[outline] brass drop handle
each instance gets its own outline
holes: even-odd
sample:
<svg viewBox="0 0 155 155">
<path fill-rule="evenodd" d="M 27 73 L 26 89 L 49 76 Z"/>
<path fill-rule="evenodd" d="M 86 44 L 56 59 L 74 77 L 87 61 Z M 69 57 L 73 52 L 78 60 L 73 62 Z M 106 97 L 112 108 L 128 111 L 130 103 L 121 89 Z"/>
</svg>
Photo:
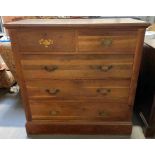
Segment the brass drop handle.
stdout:
<svg viewBox="0 0 155 155">
<path fill-rule="evenodd" d="M 58 113 L 59 115 L 59 111 L 56 111 L 52 110 L 54 111 L 49 111 L 49 114 L 53 116 L 57 115 Z"/>
<path fill-rule="evenodd" d="M 106 38 L 107 39 L 102 39 L 101 41 L 101 45 L 105 47 L 108 47 L 112 45 L 113 41 L 112 39 Z"/>
<path fill-rule="evenodd" d="M 102 65 L 101 67 L 100 65 L 100 70 L 106 72 L 110 70 L 110 68 L 111 70 L 113 66 L 111 65 Z"/>
<path fill-rule="evenodd" d="M 99 114 L 99 116 L 103 117 L 107 117 L 108 115 L 108 113 L 104 111 L 101 111 L 97 114 Z"/>
<path fill-rule="evenodd" d="M 50 66 L 44 66 L 44 69 L 49 72 L 56 71 L 54 70 L 58 69 L 58 66 L 54 65 Z"/>
<path fill-rule="evenodd" d="M 52 95 L 55 95 L 60 92 L 60 90 L 56 88 L 52 88 L 50 89 L 46 89 L 46 93 L 47 92 Z"/>
<path fill-rule="evenodd" d="M 93 66 L 89 66 L 93 69 L 97 69 L 101 71 L 106 72 L 112 69 L 114 67 L 111 65 L 95 65 Z"/>
<path fill-rule="evenodd" d="M 104 95 L 108 95 L 111 91 L 111 89 L 103 88 L 98 88 L 96 91 L 101 94 Z"/>
</svg>

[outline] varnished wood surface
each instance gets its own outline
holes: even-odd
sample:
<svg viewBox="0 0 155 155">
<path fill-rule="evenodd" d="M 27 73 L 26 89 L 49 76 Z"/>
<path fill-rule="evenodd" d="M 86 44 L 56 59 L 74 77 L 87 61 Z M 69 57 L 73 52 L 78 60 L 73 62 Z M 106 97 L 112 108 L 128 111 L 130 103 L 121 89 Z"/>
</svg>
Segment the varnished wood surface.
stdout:
<svg viewBox="0 0 155 155">
<path fill-rule="evenodd" d="M 90 52 L 95 53 L 93 52 L 108 53 L 134 53 L 135 51 L 137 40 L 137 31 L 133 30 L 133 31 L 109 31 L 102 29 L 90 29 L 89 31 L 85 29 L 48 29 L 44 29 L 44 31 L 43 32 L 41 28 L 36 30 L 31 28 L 31 29 L 18 30 L 17 37 L 20 38 L 18 41 L 20 51 L 23 53 L 31 53 L 46 52 L 51 53 L 55 52 L 60 53 L 60 52 L 71 53 L 85 53 Z M 44 43 L 52 40 L 52 44 L 46 46 L 45 44 L 40 43 L 41 39 Z M 110 45 L 106 45 L 106 42 L 109 42 L 110 40 Z"/>
<path fill-rule="evenodd" d="M 132 130 L 132 126 L 131 122 L 98 122 L 100 123 L 94 122 L 94 124 L 91 120 L 91 122 L 82 122 L 84 123 L 78 122 L 66 122 L 62 123 L 56 122 L 57 123 L 48 122 L 42 121 L 44 122 L 37 121 L 33 121 L 31 122 L 27 122 L 26 125 L 26 129 L 28 134 L 118 134 L 122 135 L 123 134 L 130 135 Z"/>
<path fill-rule="evenodd" d="M 27 84 L 28 95 L 30 99 L 32 99 L 39 98 L 43 100 L 45 99 L 54 100 L 58 99 L 60 100 L 69 99 L 73 99 L 77 100 L 82 98 L 87 99 L 96 99 L 109 100 L 117 98 L 118 99 L 123 97 L 125 101 L 128 97 L 130 80 L 117 80 L 119 81 L 113 80 L 66 80 L 68 81 L 62 80 L 64 81 L 58 80 L 41 80 L 35 81 L 37 80 L 33 81 L 28 81 Z M 56 93 L 52 92 L 56 90 Z"/>
<path fill-rule="evenodd" d="M 49 101 L 45 102 L 37 101 L 30 101 L 31 112 L 33 121 L 34 120 L 50 120 L 54 122 L 57 121 L 63 121 L 67 120 L 70 121 L 74 120 L 89 121 L 115 121 L 130 121 L 131 117 L 131 110 L 127 104 L 123 103 L 113 103 L 103 102 L 101 99 L 97 102 L 90 101 L 89 103 L 82 102 L 76 101 L 67 101 L 63 102 L 61 101 L 53 102 Z"/>
<path fill-rule="evenodd" d="M 74 52 L 76 47 L 75 44 L 75 31 L 73 30 L 57 30 L 53 29 L 53 30 L 48 29 L 42 30 L 43 29 L 38 30 L 32 29 L 25 29 L 23 30 L 19 30 L 17 33 L 17 37 L 19 38 L 18 42 L 20 51 L 23 52 L 29 52 L 33 53 L 48 51 L 51 53 L 52 52 Z M 52 41 L 52 44 L 48 45 L 50 46 L 45 46 L 45 44 L 41 44 L 40 41 L 40 40 L 45 41 Z"/>
<path fill-rule="evenodd" d="M 90 30 L 82 29 L 78 31 L 78 51 L 81 52 L 91 52 L 89 51 L 98 52 L 110 52 L 108 53 L 114 52 L 119 53 L 119 52 L 123 53 L 127 52 L 130 53 L 134 53 L 135 51 L 136 44 L 137 40 L 137 31 L 117 31 L 109 30 L 109 31 L 102 29 L 94 29 Z M 106 45 L 106 41 L 107 42 L 110 41 L 110 45 Z"/>
<path fill-rule="evenodd" d="M 21 52 L 35 53 L 42 52 L 47 52 L 51 53 L 56 52 L 60 53 L 61 52 L 69 52 L 67 53 L 74 52 L 72 53 L 79 52 L 106 52 L 110 53 L 114 52 L 121 53 L 119 52 L 124 53 L 125 51 L 129 53 L 134 53 L 137 40 L 137 31 L 118 31 L 116 34 L 116 31 L 110 31 L 109 34 L 106 30 L 102 29 L 93 29 L 89 30 L 89 31 L 84 29 L 80 30 L 76 30 L 72 29 L 70 30 L 46 29 L 43 32 L 41 28 L 36 30 L 34 29 L 25 29 L 23 30 L 19 30 L 17 34 L 18 38 L 20 38 L 18 42 L 19 42 L 19 47 Z M 46 47 L 38 42 L 43 39 L 47 41 L 51 40 L 53 43 Z M 107 41 L 105 40 L 109 40 L 113 43 L 109 46 L 104 45 L 104 41 Z M 74 42 L 77 40 L 77 43 Z"/>
<path fill-rule="evenodd" d="M 26 126 L 28 133 L 92 133 L 119 133 L 126 134 L 131 132 L 131 122 L 132 110 L 136 87 L 140 62 L 145 29 L 148 25 L 147 23 L 130 19 L 110 19 L 106 20 L 102 19 L 93 20 L 85 20 L 30 20 L 22 21 L 6 24 L 6 27 L 10 29 L 12 39 L 17 63 L 20 86 L 22 87 L 22 93 L 28 122 Z M 50 39 L 51 41 L 50 47 L 48 44 Z"/>
<path fill-rule="evenodd" d="M 128 104 L 129 104 L 133 105 L 134 103 L 135 95 L 137 86 L 137 82 L 139 73 L 140 64 L 141 62 L 142 52 L 144 40 L 145 29 L 139 29 L 138 34 L 138 39 L 139 37 L 136 48 L 134 61 L 132 73 L 131 83 L 130 88 L 129 97 Z"/>
<path fill-rule="evenodd" d="M 120 55 L 122 56 L 116 55 L 75 55 L 59 55 L 61 56 L 57 55 L 50 56 L 52 55 L 42 56 L 32 55 L 26 56 L 28 55 L 24 56 L 23 57 L 21 61 L 24 75 L 26 80 L 31 79 L 83 79 L 98 79 L 119 78 L 131 78 L 132 67 L 133 59 L 133 55 Z M 49 71 L 45 68 L 53 68 L 51 67 L 56 67 L 53 71 Z M 105 69 L 103 68 L 107 68 L 107 70 Z"/>
<path fill-rule="evenodd" d="M 125 26 L 136 27 L 146 27 L 150 25 L 151 24 L 146 23 L 146 22 L 129 18 L 120 18 L 114 19 L 116 18 L 112 18 L 108 19 L 32 19 L 22 20 L 14 22 L 12 22 L 4 24 L 5 27 L 7 28 L 24 27 L 43 27 L 41 26 L 48 27 L 81 27 L 79 26 L 83 27 L 87 26 L 88 27 L 95 26 L 106 27 L 106 28 L 110 26 L 117 26 L 121 27 Z"/>
</svg>

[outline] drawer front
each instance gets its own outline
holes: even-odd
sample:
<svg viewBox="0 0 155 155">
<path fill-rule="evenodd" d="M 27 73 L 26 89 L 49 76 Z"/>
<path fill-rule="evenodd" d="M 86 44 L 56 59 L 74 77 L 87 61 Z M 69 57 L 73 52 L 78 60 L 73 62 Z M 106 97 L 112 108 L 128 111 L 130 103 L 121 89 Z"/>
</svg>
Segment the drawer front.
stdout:
<svg viewBox="0 0 155 155">
<path fill-rule="evenodd" d="M 104 30 L 100 29 L 102 30 L 91 30 L 93 31 L 87 30 L 83 30 L 79 31 L 78 40 L 78 50 L 81 52 L 97 52 L 114 53 L 134 53 L 136 46 L 138 38 L 136 37 L 138 36 L 136 31 L 118 31 Z"/>
<path fill-rule="evenodd" d="M 52 29 L 54 30 L 44 29 L 45 30 L 39 29 L 34 30 L 32 29 L 22 29 L 17 32 L 19 49 L 20 49 L 21 52 L 33 53 L 40 52 L 74 52 L 75 50 L 75 34 L 74 30 L 58 30 Z"/>
<path fill-rule="evenodd" d="M 56 121 L 61 120 L 59 121 L 66 120 L 91 120 L 98 121 L 126 121 L 131 119 L 131 111 L 129 107 L 124 103 L 107 103 L 100 100 L 98 100 L 95 102 L 93 102 L 89 100 L 86 101 L 88 102 L 81 101 L 77 101 L 73 100 L 75 101 L 68 101 L 50 102 L 42 101 L 44 102 L 31 101 L 30 104 L 32 119 L 34 120 L 38 120 L 38 119 L 42 120 L 46 120 L 50 119 L 50 121 Z"/>
<path fill-rule="evenodd" d="M 123 101 L 125 102 L 128 98 L 130 82 L 130 80 L 71 80 L 64 80 L 37 80 L 35 81 L 27 81 L 26 84 L 29 99 L 36 99 L 45 100 L 43 99 L 49 100 L 53 100 L 76 99 L 76 100 L 81 99 L 85 99 L 89 98 L 94 99 L 101 99 L 104 101 Z"/>
<path fill-rule="evenodd" d="M 118 78 L 129 78 L 131 77 L 133 61 L 133 55 L 80 55 L 66 55 L 54 56 L 56 55 L 48 56 L 42 56 L 32 55 L 28 55 L 23 57 L 21 61 L 24 75 L 25 79 L 40 79 L 38 78 L 45 79 L 97 79 Z"/>
</svg>

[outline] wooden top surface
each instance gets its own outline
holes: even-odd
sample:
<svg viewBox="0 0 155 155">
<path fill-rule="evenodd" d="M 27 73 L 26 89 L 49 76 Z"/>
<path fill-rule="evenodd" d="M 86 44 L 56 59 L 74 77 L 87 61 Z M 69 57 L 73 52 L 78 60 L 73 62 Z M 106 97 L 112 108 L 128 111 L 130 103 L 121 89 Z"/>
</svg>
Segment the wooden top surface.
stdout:
<svg viewBox="0 0 155 155">
<path fill-rule="evenodd" d="M 150 25 L 149 23 L 142 21 L 129 18 L 107 18 L 105 19 L 30 19 L 17 21 L 4 24 L 5 27 L 7 28 L 24 27 L 83 27 L 85 26 L 90 27 L 97 26 L 99 27 L 110 26 L 108 27 L 113 26 L 132 26 L 147 27 Z"/>
</svg>

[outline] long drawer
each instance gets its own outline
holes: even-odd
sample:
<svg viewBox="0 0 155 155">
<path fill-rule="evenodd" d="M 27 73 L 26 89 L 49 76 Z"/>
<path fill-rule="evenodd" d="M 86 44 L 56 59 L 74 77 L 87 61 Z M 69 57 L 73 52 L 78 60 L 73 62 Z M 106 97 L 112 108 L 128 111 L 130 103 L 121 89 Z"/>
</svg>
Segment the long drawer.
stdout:
<svg viewBox="0 0 155 155">
<path fill-rule="evenodd" d="M 119 101 L 123 101 L 125 102 L 128 98 L 130 82 L 130 80 L 37 80 L 33 81 L 29 80 L 26 83 L 27 91 L 29 99 L 48 100 L 54 101 L 57 100 L 69 100 L 73 99 L 77 100 L 82 99 L 93 99 L 91 100 L 101 99 L 104 101 L 109 101 L 114 102 Z"/>
<path fill-rule="evenodd" d="M 60 101 L 54 102 L 43 100 L 45 101 L 38 101 L 32 100 L 28 102 L 30 102 L 30 106 L 32 118 L 34 120 L 47 120 L 49 119 L 54 121 L 58 121 L 58 120 L 62 121 L 67 120 L 80 120 L 109 121 L 126 121 L 131 119 L 131 110 L 129 106 L 127 104 L 123 103 L 117 103 L 103 102 L 102 100 L 98 100 L 93 102 L 91 100 L 83 101 L 67 100 L 69 101 Z"/>
<path fill-rule="evenodd" d="M 78 79 L 100 79 L 119 78 L 130 78 L 131 76 L 133 63 L 133 59 L 134 55 L 24 55 L 22 58 L 21 62 L 25 79 Z"/>
</svg>

